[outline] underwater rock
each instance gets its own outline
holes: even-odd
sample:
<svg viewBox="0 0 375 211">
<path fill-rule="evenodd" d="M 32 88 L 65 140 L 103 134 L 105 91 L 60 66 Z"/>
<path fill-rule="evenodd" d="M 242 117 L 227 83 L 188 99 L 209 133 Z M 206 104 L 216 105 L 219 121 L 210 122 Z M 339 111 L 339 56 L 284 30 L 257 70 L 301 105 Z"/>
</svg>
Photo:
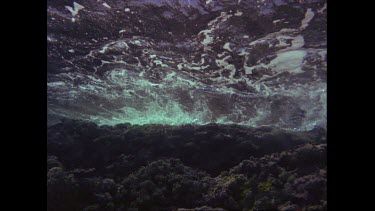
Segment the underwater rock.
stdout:
<svg viewBox="0 0 375 211">
<path fill-rule="evenodd" d="M 126 173 L 130 169 L 145 164 L 150 160 L 154 160 L 168 156 L 181 159 L 185 163 L 191 166 L 217 175 L 224 168 L 230 168 L 251 156 L 258 157 L 268 154 L 283 151 L 299 145 L 314 141 L 313 136 L 303 136 L 307 133 L 295 133 L 274 129 L 265 132 L 263 127 L 259 129 L 250 127 L 246 129 L 233 125 L 211 125 L 201 126 L 197 125 L 181 126 L 148 125 L 144 126 L 131 125 L 109 126 L 105 128 L 97 126 L 93 123 L 75 120 L 69 120 L 49 127 L 47 133 L 48 139 L 47 143 L 48 155 L 54 155 L 69 168 L 90 168 L 95 166 L 96 170 L 104 174 L 107 170 Z M 317 149 L 317 153 L 324 153 L 324 149 Z M 302 156 L 308 152 L 302 152 Z M 221 131 L 219 134 L 214 131 Z M 313 161 L 317 159 L 312 157 Z"/>
<path fill-rule="evenodd" d="M 47 178 L 48 210 L 74 210 L 78 209 L 99 210 L 128 210 L 132 209 L 151 210 L 197 210 L 214 209 L 234 210 L 251 209 L 258 210 L 271 209 L 290 210 L 294 208 L 303 209 L 326 210 L 326 145 L 318 135 L 323 133 L 285 131 L 270 127 L 255 128 L 242 126 L 213 124 L 204 126 L 196 125 L 181 126 L 147 125 L 141 126 L 126 124 L 104 127 L 88 122 L 76 120 L 67 120 L 47 128 L 47 159 L 48 167 Z M 278 145 L 279 142 L 285 142 L 289 144 Z"/>
</svg>

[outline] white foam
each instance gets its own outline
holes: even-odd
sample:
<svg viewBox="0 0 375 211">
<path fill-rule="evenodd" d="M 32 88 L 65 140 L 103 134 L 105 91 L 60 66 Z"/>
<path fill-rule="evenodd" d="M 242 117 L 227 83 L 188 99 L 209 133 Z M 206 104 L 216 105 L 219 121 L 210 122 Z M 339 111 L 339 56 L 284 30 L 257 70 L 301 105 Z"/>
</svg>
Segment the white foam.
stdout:
<svg viewBox="0 0 375 211">
<path fill-rule="evenodd" d="M 323 13 L 324 10 L 327 9 L 327 3 L 325 3 L 323 7 L 319 10 L 318 9 L 318 13 Z"/>
<path fill-rule="evenodd" d="M 234 65 L 230 64 L 226 61 L 227 59 L 231 58 L 231 56 L 227 56 L 222 59 L 217 59 L 215 60 L 217 65 L 218 65 L 218 66 L 223 68 L 223 70 L 230 70 L 231 72 L 231 76 L 230 74 L 229 78 L 233 78 L 233 77 L 235 73 L 236 69 Z"/>
<path fill-rule="evenodd" d="M 302 48 L 304 45 L 305 44 L 304 39 L 302 35 L 299 35 L 295 37 L 289 37 L 287 38 L 291 38 L 293 39 L 291 43 L 291 46 L 287 48 L 283 49 L 277 52 L 279 53 L 288 51 L 295 50 Z"/>
<path fill-rule="evenodd" d="M 201 31 L 198 35 L 202 33 L 204 33 L 202 34 L 206 37 L 202 40 L 201 44 L 202 43 L 203 46 L 204 44 L 204 49 L 206 50 L 210 48 L 206 47 L 210 44 L 212 44 L 214 40 L 213 41 L 213 36 L 212 36 L 208 33 L 210 33 L 213 31 L 211 30 L 206 29 L 206 30 Z"/>
<path fill-rule="evenodd" d="M 308 25 L 310 21 L 311 21 L 314 16 L 314 12 L 313 14 L 311 7 L 310 9 L 309 7 L 305 14 L 305 18 L 301 21 L 301 25 L 300 29 L 305 29 Z"/>
<path fill-rule="evenodd" d="M 278 20 L 274 20 L 273 23 L 275 24 L 285 19 L 276 19 Z"/>
<path fill-rule="evenodd" d="M 116 47 L 129 49 L 129 47 L 126 42 L 122 41 L 118 42 L 115 44 Z"/>
<path fill-rule="evenodd" d="M 237 16 L 241 16 L 243 13 L 239 11 L 238 11 L 233 15 Z"/>
<path fill-rule="evenodd" d="M 160 60 L 154 60 L 153 63 L 157 65 L 160 65 L 162 67 L 167 67 L 169 66 L 165 64 Z"/>
<path fill-rule="evenodd" d="M 110 9 L 112 8 L 108 5 L 108 4 L 104 2 L 102 5 Z"/>
<path fill-rule="evenodd" d="M 184 64 L 183 66 L 188 69 L 193 70 L 200 70 L 205 69 L 209 67 L 209 65 L 203 66 L 192 66 L 188 64 Z"/>
<path fill-rule="evenodd" d="M 61 81 L 57 81 L 59 82 L 53 82 L 47 83 L 47 86 L 53 86 L 51 87 L 56 86 L 65 86 L 66 85 L 65 82 Z"/>
<path fill-rule="evenodd" d="M 249 66 L 244 65 L 245 73 L 248 74 L 252 74 L 252 72 L 253 68 L 247 67 Z"/>
<path fill-rule="evenodd" d="M 108 47 L 111 43 L 110 44 L 106 44 L 106 45 L 102 47 L 102 49 L 97 52 L 104 54 Z"/>
<path fill-rule="evenodd" d="M 278 35 L 277 34 L 276 39 L 280 42 L 274 46 L 279 47 L 288 47 L 290 44 L 287 43 L 287 40 L 289 40 L 293 38 L 290 36 L 282 35 Z"/>
<path fill-rule="evenodd" d="M 86 8 L 85 7 L 75 2 L 73 2 L 74 10 L 73 8 L 69 6 L 65 6 L 65 8 L 66 8 L 70 11 L 73 16 L 73 17 L 78 14 L 79 10 L 84 9 L 82 8 Z"/>
<path fill-rule="evenodd" d="M 230 43 L 226 43 L 223 47 L 223 49 L 225 49 L 231 52 L 232 52 L 232 49 L 230 47 Z"/>
<path fill-rule="evenodd" d="M 270 68 L 274 71 L 278 73 L 284 72 L 286 71 L 292 73 L 300 73 L 304 71 L 301 69 L 303 62 L 303 60 L 306 54 L 306 50 L 301 50 L 301 49 L 304 45 L 304 39 L 302 35 L 299 35 L 295 37 L 291 37 L 287 36 L 282 38 L 292 38 L 292 44 L 291 46 L 276 52 L 277 57 L 271 61 L 268 65 L 260 64 L 256 66 L 249 68 L 250 71 L 256 67 L 261 67 Z M 279 36 L 279 37 L 278 41 L 283 36 Z"/>
<path fill-rule="evenodd" d="M 52 42 L 56 42 L 57 40 L 55 38 L 48 36 L 47 37 L 47 41 Z"/>
<path fill-rule="evenodd" d="M 183 63 L 179 63 L 177 66 L 178 70 L 182 70 L 183 66 Z"/>
<path fill-rule="evenodd" d="M 141 42 L 138 40 L 132 41 L 134 40 L 130 41 L 130 43 L 131 43 L 138 46 L 142 46 Z"/>
<path fill-rule="evenodd" d="M 285 71 L 293 73 L 300 73 L 304 71 L 301 68 L 303 61 L 304 58 L 306 54 L 306 51 L 302 50 L 292 50 L 294 51 L 290 51 L 279 53 L 277 56 L 274 60 L 272 60 L 268 66 L 272 68 L 272 70 L 276 71 L 277 72 L 285 72 Z"/>
</svg>

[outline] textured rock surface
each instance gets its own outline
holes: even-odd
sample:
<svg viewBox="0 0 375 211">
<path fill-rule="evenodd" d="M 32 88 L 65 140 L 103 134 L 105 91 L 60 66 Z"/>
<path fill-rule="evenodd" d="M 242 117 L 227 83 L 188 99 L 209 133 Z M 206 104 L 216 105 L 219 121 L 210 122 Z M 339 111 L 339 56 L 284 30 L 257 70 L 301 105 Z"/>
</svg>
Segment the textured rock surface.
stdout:
<svg viewBox="0 0 375 211">
<path fill-rule="evenodd" d="M 139 210 L 285 210 L 326 210 L 326 145 L 324 128 L 306 132 L 290 132 L 268 127 L 256 128 L 234 125 L 218 125 L 214 124 L 203 126 L 196 125 L 174 126 L 149 125 L 141 126 L 134 126 L 127 124 L 112 126 L 100 126 L 87 122 L 67 120 L 48 128 L 47 135 L 47 205 L 49 210 L 130 210 L 135 208 Z"/>
<path fill-rule="evenodd" d="M 175 125 L 189 123 L 205 124 L 213 122 L 227 124 L 234 123 L 253 126 L 266 125 L 273 125 L 280 128 L 300 130 L 310 130 L 317 125 L 325 128 L 326 122 L 326 1 L 322 0 L 189 0 L 75 0 L 49 0 L 47 13 L 48 73 L 48 119 L 50 125 L 57 123 L 60 116 L 90 120 L 100 124 L 114 124 L 128 122 L 135 124 L 161 123 Z"/>
</svg>

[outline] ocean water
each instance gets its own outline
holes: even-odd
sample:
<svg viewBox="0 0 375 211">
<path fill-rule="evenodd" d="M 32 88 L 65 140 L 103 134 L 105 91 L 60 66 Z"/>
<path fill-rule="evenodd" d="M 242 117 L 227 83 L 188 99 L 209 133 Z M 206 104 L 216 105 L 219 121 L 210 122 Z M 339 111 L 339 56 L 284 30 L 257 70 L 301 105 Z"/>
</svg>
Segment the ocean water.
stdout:
<svg viewBox="0 0 375 211">
<path fill-rule="evenodd" d="M 304 3 L 281 1 L 161 1 L 115 1 L 111 2 L 99 1 L 68 2 L 58 1 L 49 3 L 47 24 L 48 28 L 47 40 L 48 48 L 48 106 L 49 126 L 60 117 L 89 120 L 98 124 L 114 125 L 119 123 L 180 125 L 188 123 L 199 124 L 217 123 L 253 126 L 270 125 L 291 130 L 309 130 L 315 127 L 326 127 L 326 26 L 325 3 L 317 1 Z"/>
<path fill-rule="evenodd" d="M 55 0 L 47 1 L 47 170 L 47 211 L 95 210 L 100 211 L 138 210 L 142 211 L 189 210 L 216 211 L 229 210 L 327 210 L 327 144 L 326 139 L 327 101 L 327 4 L 325 0 Z"/>
</svg>

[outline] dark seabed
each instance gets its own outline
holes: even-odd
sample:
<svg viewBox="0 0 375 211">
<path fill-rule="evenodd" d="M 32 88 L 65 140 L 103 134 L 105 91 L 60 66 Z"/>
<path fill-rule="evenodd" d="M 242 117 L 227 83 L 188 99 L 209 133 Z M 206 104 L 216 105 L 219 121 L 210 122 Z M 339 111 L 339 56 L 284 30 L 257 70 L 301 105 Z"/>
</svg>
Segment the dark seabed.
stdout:
<svg viewBox="0 0 375 211">
<path fill-rule="evenodd" d="M 47 176 L 47 211 L 104 210 L 114 211 L 131 210 L 298 210 L 327 210 L 326 177 L 327 57 L 327 5 L 325 0 L 78 0 L 47 0 L 47 7 Z"/>
</svg>

